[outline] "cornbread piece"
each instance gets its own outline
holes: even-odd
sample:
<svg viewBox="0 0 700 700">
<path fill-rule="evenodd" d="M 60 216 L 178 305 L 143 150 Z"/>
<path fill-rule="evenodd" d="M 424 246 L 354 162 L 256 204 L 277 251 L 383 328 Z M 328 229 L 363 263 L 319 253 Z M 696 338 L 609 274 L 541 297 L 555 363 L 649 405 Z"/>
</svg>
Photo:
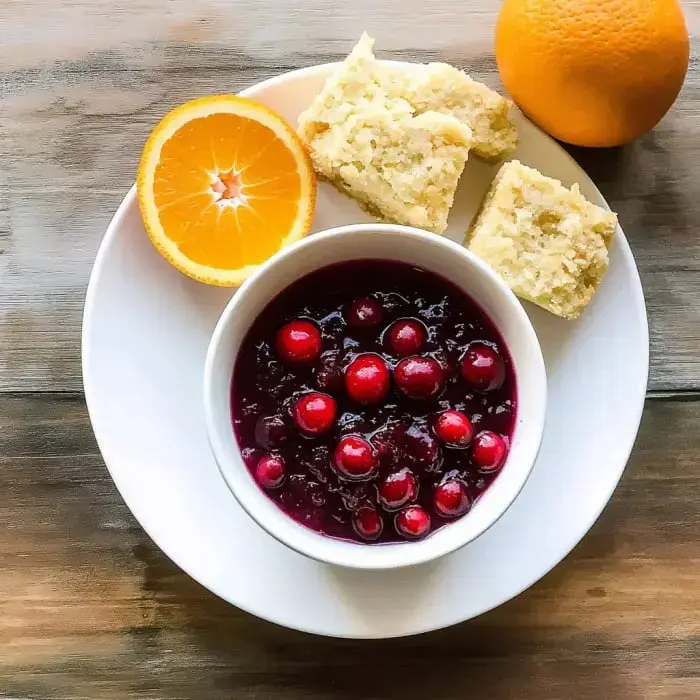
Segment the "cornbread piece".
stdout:
<svg viewBox="0 0 700 700">
<path fill-rule="evenodd" d="M 473 80 L 465 73 L 450 65 L 443 63 L 410 64 L 402 71 L 404 79 L 403 96 L 418 113 L 429 110 L 452 115 L 470 127 L 473 133 L 473 153 L 483 159 L 494 161 L 508 155 L 516 148 L 518 141 L 517 130 L 509 115 L 511 102 L 483 84 Z M 394 85 L 400 84 L 395 78 Z"/>
<path fill-rule="evenodd" d="M 487 125 L 487 117 L 501 128 L 502 116 L 498 110 L 504 105 L 507 113 L 508 102 L 455 69 L 439 64 L 403 67 L 377 61 L 372 54 L 373 39 L 364 35 L 345 61 L 327 80 L 321 92 L 299 119 L 299 133 L 309 150 L 316 172 L 358 201 L 365 210 L 378 218 L 419 227 L 439 233 L 444 231 L 458 181 L 474 141 L 467 115 L 474 114 L 474 126 L 482 136 L 491 131 L 495 145 L 508 139 L 499 132 L 498 138 Z M 499 107 L 487 107 L 488 98 L 500 100 Z M 488 146 L 489 156 L 497 152 L 498 146 Z M 512 141 L 515 146 L 515 128 L 511 124 Z M 454 71 L 454 85 L 450 84 L 450 71 Z M 469 105 L 479 105 L 478 111 Z"/>
<path fill-rule="evenodd" d="M 575 319 L 593 296 L 608 266 L 608 250 L 616 228 L 617 218 L 615 214 L 587 201 L 576 184 L 569 190 L 557 180 L 548 177 L 516 160 L 502 166 L 486 196 L 482 209 L 467 235 L 466 246 L 497 271 L 518 297 L 529 300 L 562 318 Z"/>
</svg>

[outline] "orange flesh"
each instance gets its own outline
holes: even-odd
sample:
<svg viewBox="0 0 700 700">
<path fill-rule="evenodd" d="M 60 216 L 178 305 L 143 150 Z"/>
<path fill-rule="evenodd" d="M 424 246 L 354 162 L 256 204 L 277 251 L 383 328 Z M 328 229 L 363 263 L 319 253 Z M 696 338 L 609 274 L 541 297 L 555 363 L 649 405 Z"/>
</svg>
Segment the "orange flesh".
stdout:
<svg viewBox="0 0 700 700">
<path fill-rule="evenodd" d="M 233 114 L 221 113 L 193 120 L 178 130 L 163 146 L 155 173 L 153 191 L 161 225 L 185 256 L 203 265 L 232 270 L 261 263 L 280 249 L 283 235 L 291 229 L 298 214 L 302 184 L 295 160 L 286 145 L 268 128 L 255 121 Z"/>
</svg>

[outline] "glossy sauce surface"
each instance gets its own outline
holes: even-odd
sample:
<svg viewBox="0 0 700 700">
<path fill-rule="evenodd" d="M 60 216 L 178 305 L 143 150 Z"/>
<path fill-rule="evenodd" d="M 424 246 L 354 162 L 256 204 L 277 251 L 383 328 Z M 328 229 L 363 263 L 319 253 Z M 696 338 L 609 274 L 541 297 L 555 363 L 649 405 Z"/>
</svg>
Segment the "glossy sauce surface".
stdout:
<svg viewBox="0 0 700 700">
<path fill-rule="evenodd" d="M 281 486 L 263 489 L 293 520 L 331 537 L 364 542 L 353 525 L 353 514 L 366 505 L 376 509 L 384 526 L 376 542 L 402 541 L 407 538 L 396 529 L 397 511 L 385 508 L 378 498 L 378 485 L 387 477 L 407 468 L 416 477 L 418 488 L 414 501 L 430 515 L 430 533 L 451 522 L 435 509 L 435 489 L 447 480 L 457 479 L 465 486 L 470 503 L 496 479 L 498 471 L 485 472 L 474 463 L 470 447 L 457 448 L 446 445 L 435 433 L 435 421 L 440 412 L 453 408 L 468 415 L 475 435 L 487 429 L 509 441 L 513 432 L 516 407 L 516 387 L 511 361 L 499 333 L 477 304 L 446 280 L 410 266 L 388 261 L 354 261 L 324 268 L 292 284 L 266 307 L 245 337 L 236 361 L 231 389 L 233 426 L 245 463 L 254 475 L 258 462 L 268 454 L 283 458 L 287 474 Z M 364 406 L 348 397 L 344 383 L 344 371 L 361 353 L 374 353 L 384 360 L 392 373 L 402 358 L 391 348 L 389 329 L 396 320 L 409 318 L 419 322 L 427 331 L 418 356 L 436 359 L 444 371 L 444 389 L 432 399 L 411 399 L 397 389 L 393 375 L 389 391 L 379 403 Z M 314 322 L 322 333 L 321 357 L 310 363 L 292 364 L 282 360 L 276 348 L 276 334 L 285 323 L 300 319 Z M 460 372 L 460 362 L 472 344 L 481 342 L 496 349 L 505 366 L 505 377 L 500 388 L 482 393 L 469 386 Z M 339 440 L 348 434 L 366 438 L 376 451 L 379 465 L 370 480 L 348 481 L 333 467 L 333 454 Z M 293 420 L 293 406 L 303 394 L 320 391 L 330 394 L 337 403 L 337 416 L 332 428 L 320 436 L 303 435 Z M 381 308 L 380 324 L 351 328 L 347 321 L 354 302 L 366 298 L 377 301 Z"/>
</svg>

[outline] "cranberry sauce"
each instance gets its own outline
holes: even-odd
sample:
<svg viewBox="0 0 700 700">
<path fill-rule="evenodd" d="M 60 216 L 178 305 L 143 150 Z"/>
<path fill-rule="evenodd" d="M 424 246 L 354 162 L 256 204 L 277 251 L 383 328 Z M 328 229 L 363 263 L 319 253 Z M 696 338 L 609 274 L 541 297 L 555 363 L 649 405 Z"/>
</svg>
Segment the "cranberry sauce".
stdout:
<svg viewBox="0 0 700 700">
<path fill-rule="evenodd" d="M 265 308 L 244 339 L 234 369 L 232 385 L 232 421 L 245 463 L 265 493 L 294 520 L 327 536 L 366 543 L 416 540 L 466 514 L 477 497 L 492 483 L 506 459 L 515 419 L 516 401 L 515 379 L 509 354 L 497 330 L 475 302 L 443 278 L 410 266 L 388 261 L 356 261 L 323 268 L 292 284 Z"/>
</svg>

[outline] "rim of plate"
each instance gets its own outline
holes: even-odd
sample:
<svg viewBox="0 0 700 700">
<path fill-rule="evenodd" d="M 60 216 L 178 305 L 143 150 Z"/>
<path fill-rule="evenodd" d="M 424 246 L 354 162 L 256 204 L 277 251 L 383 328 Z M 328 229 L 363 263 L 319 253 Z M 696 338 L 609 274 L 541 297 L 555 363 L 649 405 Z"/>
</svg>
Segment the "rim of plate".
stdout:
<svg viewBox="0 0 700 700">
<path fill-rule="evenodd" d="M 112 218 L 101 241 L 89 279 L 84 306 L 81 336 L 81 365 L 86 406 L 97 444 L 111 478 L 129 510 L 147 535 L 174 564 L 194 580 L 221 599 L 256 617 L 299 631 L 322 636 L 353 639 L 392 638 L 413 636 L 456 625 L 478 617 L 517 597 L 545 576 L 564 560 L 582 540 L 596 522 L 609 502 L 623 475 L 638 434 L 645 402 L 649 371 L 649 327 L 641 279 L 629 244 L 619 224 L 616 233 L 621 250 L 633 280 L 636 303 L 637 319 L 644 336 L 642 352 L 645 371 L 644 381 L 639 383 L 638 395 L 634 397 L 637 408 L 634 415 L 635 428 L 621 451 L 625 458 L 619 469 L 619 475 L 599 507 L 584 529 L 568 539 L 551 564 L 528 579 L 525 584 L 517 586 L 513 593 L 502 597 L 473 614 L 458 617 L 448 625 L 425 625 L 421 628 L 404 634 L 382 635 L 332 634 L 314 627 L 289 623 L 271 618 L 238 601 L 233 600 L 217 587 L 202 583 L 196 574 L 168 547 L 163 547 L 143 523 L 124 496 L 116 473 L 110 466 L 110 461 L 116 461 L 104 448 L 105 441 L 100 436 L 101 430 L 96 426 L 90 404 L 92 392 L 88 368 L 90 351 L 87 343 L 96 297 L 97 281 L 105 264 L 111 244 L 127 213 L 133 207 L 138 207 L 135 183 L 128 191 Z M 251 97 L 261 91 L 292 80 L 326 73 L 340 62 L 331 62 L 298 69 L 275 76 L 255 84 L 239 92 L 241 96 Z M 567 160 L 586 177 L 605 208 L 611 209 L 598 188 L 579 164 L 557 141 L 534 125 L 531 125 Z M 403 61 L 382 61 L 393 64 L 411 64 Z"/>
</svg>

